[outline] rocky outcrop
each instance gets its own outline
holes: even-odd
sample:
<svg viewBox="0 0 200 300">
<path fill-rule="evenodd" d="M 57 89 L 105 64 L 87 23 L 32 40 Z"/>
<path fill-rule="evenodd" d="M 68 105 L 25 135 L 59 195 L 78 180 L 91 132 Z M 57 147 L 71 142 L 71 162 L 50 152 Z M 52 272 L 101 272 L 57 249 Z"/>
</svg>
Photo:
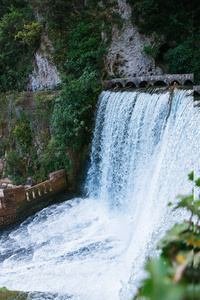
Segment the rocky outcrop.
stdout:
<svg viewBox="0 0 200 300">
<path fill-rule="evenodd" d="M 163 73 L 162 69 L 155 64 L 155 59 L 150 55 L 146 54 L 143 50 L 145 46 L 151 46 L 153 49 L 156 45 L 155 36 L 147 37 L 140 34 L 137 26 L 133 26 L 131 19 L 131 7 L 126 2 L 126 0 L 118 0 L 118 11 L 123 21 L 123 25 L 122 29 L 118 29 L 117 25 L 112 24 L 112 40 L 108 49 L 108 53 L 104 60 L 106 72 L 111 76 L 120 77 L 128 77 L 150 75 L 162 75 Z M 26 88 L 27 91 L 36 91 L 52 89 L 56 87 L 61 82 L 58 71 L 52 61 L 50 53 L 54 50 L 51 42 L 43 28 L 42 40 L 40 48 L 35 54 L 32 61 L 33 67 L 33 73 L 29 76 Z M 42 17 L 37 11 L 36 16 L 39 23 L 42 23 Z M 106 42 L 107 38 L 105 33 L 102 32 L 102 37 Z M 159 41 L 161 41 L 160 37 Z"/>
<path fill-rule="evenodd" d="M 35 14 L 35 16 L 38 22 L 42 25 L 43 30 L 42 28 L 41 42 L 40 47 L 35 54 L 32 60 L 33 70 L 32 74 L 30 74 L 26 84 L 25 89 L 28 92 L 34 91 L 49 90 L 54 89 L 61 81 L 59 74 L 56 67 L 53 62 L 51 55 L 51 52 L 55 50 L 54 49 L 50 39 L 48 37 L 45 28 L 43 24 L 43 18 L 41 14 L 36 9 Z"/>
<path fill-rule="evenodd" d="M 47 35 L 43 34 L 40 48 L 35 54 L 33 59 L 32 60 L 33 67 L 33 71 L 31 75 L 29 75 L 28 83 L 27 83 L 26 87 L 26 91 L 32 91 L 49 90 L 55 88 L 61 81 L 59 74 L 51 58 L 50 52 L 53 51 L 53 47 L 51 42 L 47 36 Z M 48 47 L 48 51 L 47 53 L 47 49 Z"/>
<path fill-rule="evenodd" d="M 148 38 L 140 34 L 137 27 L 132 25 L 131 18 L 131 10 L 130 6 L 126 2 L 126 0 L 118 0 L 119 12 L 124 21 L 122 30 L 119 30 L 116 25 L 113 28 L 112 37 L 112 41 L 106 58 L 106 62 L 107 70 L 109 74 L 117 77 L 128 77 L 148 75 L 162 75 L 163 73 L 160 67 L 156 67 L 155 61 L 153 57 L 143 52 L 143 47 L 152 45 L 152 49 L 156 45 L 155 36 Z"/>
</svg>

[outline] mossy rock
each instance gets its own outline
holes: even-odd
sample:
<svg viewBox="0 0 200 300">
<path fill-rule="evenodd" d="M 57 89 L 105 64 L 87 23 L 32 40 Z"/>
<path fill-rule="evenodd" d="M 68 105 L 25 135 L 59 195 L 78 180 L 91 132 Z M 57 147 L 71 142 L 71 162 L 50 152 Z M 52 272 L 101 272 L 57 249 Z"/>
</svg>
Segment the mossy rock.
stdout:
<svg viewBox="0 0 200 300">
<path fill-rule="evenodd" d="M 6 289 L 8 288 L 2 287 L 0 290 L 0 299 L 3 300 L 7 299 L 8 300 L 14 300 L 18 299 L 19 300 L 23 300 L 27 299 L 27 295 L 29 294 L 25 293 L 16 291 L 10 291 Z"/>
</svg>

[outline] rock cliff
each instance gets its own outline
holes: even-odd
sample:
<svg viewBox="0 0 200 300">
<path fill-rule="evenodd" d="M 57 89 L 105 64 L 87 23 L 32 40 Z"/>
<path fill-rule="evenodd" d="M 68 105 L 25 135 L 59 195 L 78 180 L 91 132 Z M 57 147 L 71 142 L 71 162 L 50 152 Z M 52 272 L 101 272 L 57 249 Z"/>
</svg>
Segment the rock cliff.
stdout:
<svg viewBox="0 0 200 300">
<path fill-rule="evenodd" d="M 45 50 L 45 47 L 43 42 L 41 45 L 41 49 L 36 52 L 32 61 L 34 68 L 32 73 L 29 77 L 28 83 L 26 87 L 26 91 L 34 91 L 49 90 L 55 88 L 61 81 L 59 77 L 59 74 L 50 56 Z M 51 44 L 48 38 L 46 36 L 46 40 L 47 40 L 49 45 L 52 45 Z"/>
<path fill-rule="evenodd" d="M 117 28 L 116 24 L 112 26 L 112 40 L 108 49 L 108 53 L 105 58 L 104 61 L 107 72 L 110 76 L 121 77 L 128 77 L 148 75 L 162 75 L 163 73 L 161 69 L 155 65 L 155 59 L 151 56 L 143 52 L 143 48 L 150 45 L 153 47 L 156 45 L 155 36 L 147 37 L 140 34 L 137 26 L 133 26 L 131 19 L 131 7 L 126 2 L 126 0 L 118 0 L 118 11 L 123 21 L 123 26 L 121 30 Z M 60 83 L 59 73 L 58 73 L 57 69 L 53 63 L 50 53 L 53 49 L 52 43 L 43 31 L 40 49 L 36 52 L 32 61 L 34 68 L 32 73 L 29 77 L 26 87 L 26 91 L 35 91 L 52 89 Z M 42 18 L 38 13 L 36 16 L 38 21 L 41 22 Z M 102 32 L 102 39 L 106 39 L 106 35 Z M 46 51 L 47 47 L 51 51 Z"/>
<path fill-rule="evenodd" d="M 156 45 L 155 36 L 148 38 L 140 34 L 137 27 L 132 25 L 131 18 L 131 8 L 126 2 L 126 0 L 118 0 L 119 12 L 124 21 L 122 29 L 120 30 L 114 25 L 112 35 L 112 41 L 108 53 L 106 60 L 106 63 L 108 70 L 109 75 L 113 75 L 117 77 L 141 76 L 146 75 L 162 75 L 163 73 L 160 67 L 156 67 L 155 61 L 153 57 L 143 52 L 143 48 L 150 45 L 153 47 Z"/>
<path fill-rule="evenodd" d="M 33 70 L 32 74 L 29 75 L 28 82 L 25 88 L 27 92 L 33 91 L 33 92 L 37 91 L 54 89 L 61 81 L 59 74 L 55 65 L 54 64 L 50 54 L 54 49 L 50 40 L 47 35 L 44 28 L 43 27 L 43 32 L 41 38 L 41 42 L 40 47 L 35 54 L 32 60 Z M 43 20 L 41 15 L 37 12 L 36 14 L 36 18 L 39 23 L 42 23 Z"/>
</svg>

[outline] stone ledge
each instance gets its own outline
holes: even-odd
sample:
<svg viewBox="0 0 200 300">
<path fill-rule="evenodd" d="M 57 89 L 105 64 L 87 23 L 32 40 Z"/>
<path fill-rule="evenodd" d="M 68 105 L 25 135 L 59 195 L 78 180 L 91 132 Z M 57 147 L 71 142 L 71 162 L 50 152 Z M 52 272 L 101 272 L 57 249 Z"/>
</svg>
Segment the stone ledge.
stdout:
<svg viewBox="0 0 200 300">
<path fill-rule="evenodd" d="M 27 212 L 31 207 L 31 211 L 35 211 L 34 206 L 42 207 L 42 201 L 45 204 L 52 203 L 60 193 L 66 191 L 67 187 L 66 174 L 64 169 L 52 173 L 49 174 L 50 180 L 46 180 L 46 181 L 31 187 L 27 189 L 23 186 L 18 186 L 14 188 L 9 188 L 3 189 L 3 196 L 4 197 L 0 196 L 0 228 L 4 226 L 15 222 L 21 218 L 23 219 L 26 214 L 27 216 Z"/>
<path fill-rule="evenodd" d="M 193 86 L 194 93 L 195 91 L 200 97 L 200 85 L 196 86 Z"/>
<path fill-rule="evenodd" d="M 148 85 L 159 86 L 164 86 L 162 85 L 168 86 L 173 85 L 175 81 L 178 85 L 188 86 L 192 86 L 194 81 L 194 75 L 192 74 L 165 74 L 167 75 L 146 76 L 139 77 L 119 78 L 112 79 L 108 81 L 104 81 L 102 82 L 102 86 L 104 90 L 113 88 L 118 87 L 123 87 L 121 88 L 130 87 L 128 86 L 133 87 L 140 88 L 144 87 Z"/>
</svg>

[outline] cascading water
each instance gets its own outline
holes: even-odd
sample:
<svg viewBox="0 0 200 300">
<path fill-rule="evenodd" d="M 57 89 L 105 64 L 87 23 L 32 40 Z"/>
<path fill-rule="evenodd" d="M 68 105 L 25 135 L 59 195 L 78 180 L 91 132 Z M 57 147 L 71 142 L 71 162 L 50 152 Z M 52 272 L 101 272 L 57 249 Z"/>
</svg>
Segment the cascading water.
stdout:
<svg viewBox="0 0 200 300">
<path fill-rule="evenodd" d="M 58 205 L 50 206 L 28 219 L 15 229 L 2 232 L 0 240 L 0 286 L 5 286 L 10 289 L 28 291 L 37 291 L 43 293 L 29 293 L 29 299 L 73 299 L 100 300 L 132 299 L 140 280 L 143 276 L 143 266 L 148 255 L 157 255 L 155 248 L 157 242 L 176 221 L 183 221 L 186 211 L 172 212 L 167 203 L 174 200 L 178 193 L 186 194 L 191 192 L 191 186 L 186 177 L 194 168 L 193 162 L 198 163 L 199 155 L 200 141 L 197 136 L 200 131 L 200 113 L 198 109 L 194 110 L 192 100 L 189 91 L 175 90 L 171 103 L 169 92 L 154 94 L 134 92 L 103 92 L 100 96 L 92 145 L 91 163 L 86 184 L 88 192 L 88 198 L 76 198 Z"/>
</svg>

